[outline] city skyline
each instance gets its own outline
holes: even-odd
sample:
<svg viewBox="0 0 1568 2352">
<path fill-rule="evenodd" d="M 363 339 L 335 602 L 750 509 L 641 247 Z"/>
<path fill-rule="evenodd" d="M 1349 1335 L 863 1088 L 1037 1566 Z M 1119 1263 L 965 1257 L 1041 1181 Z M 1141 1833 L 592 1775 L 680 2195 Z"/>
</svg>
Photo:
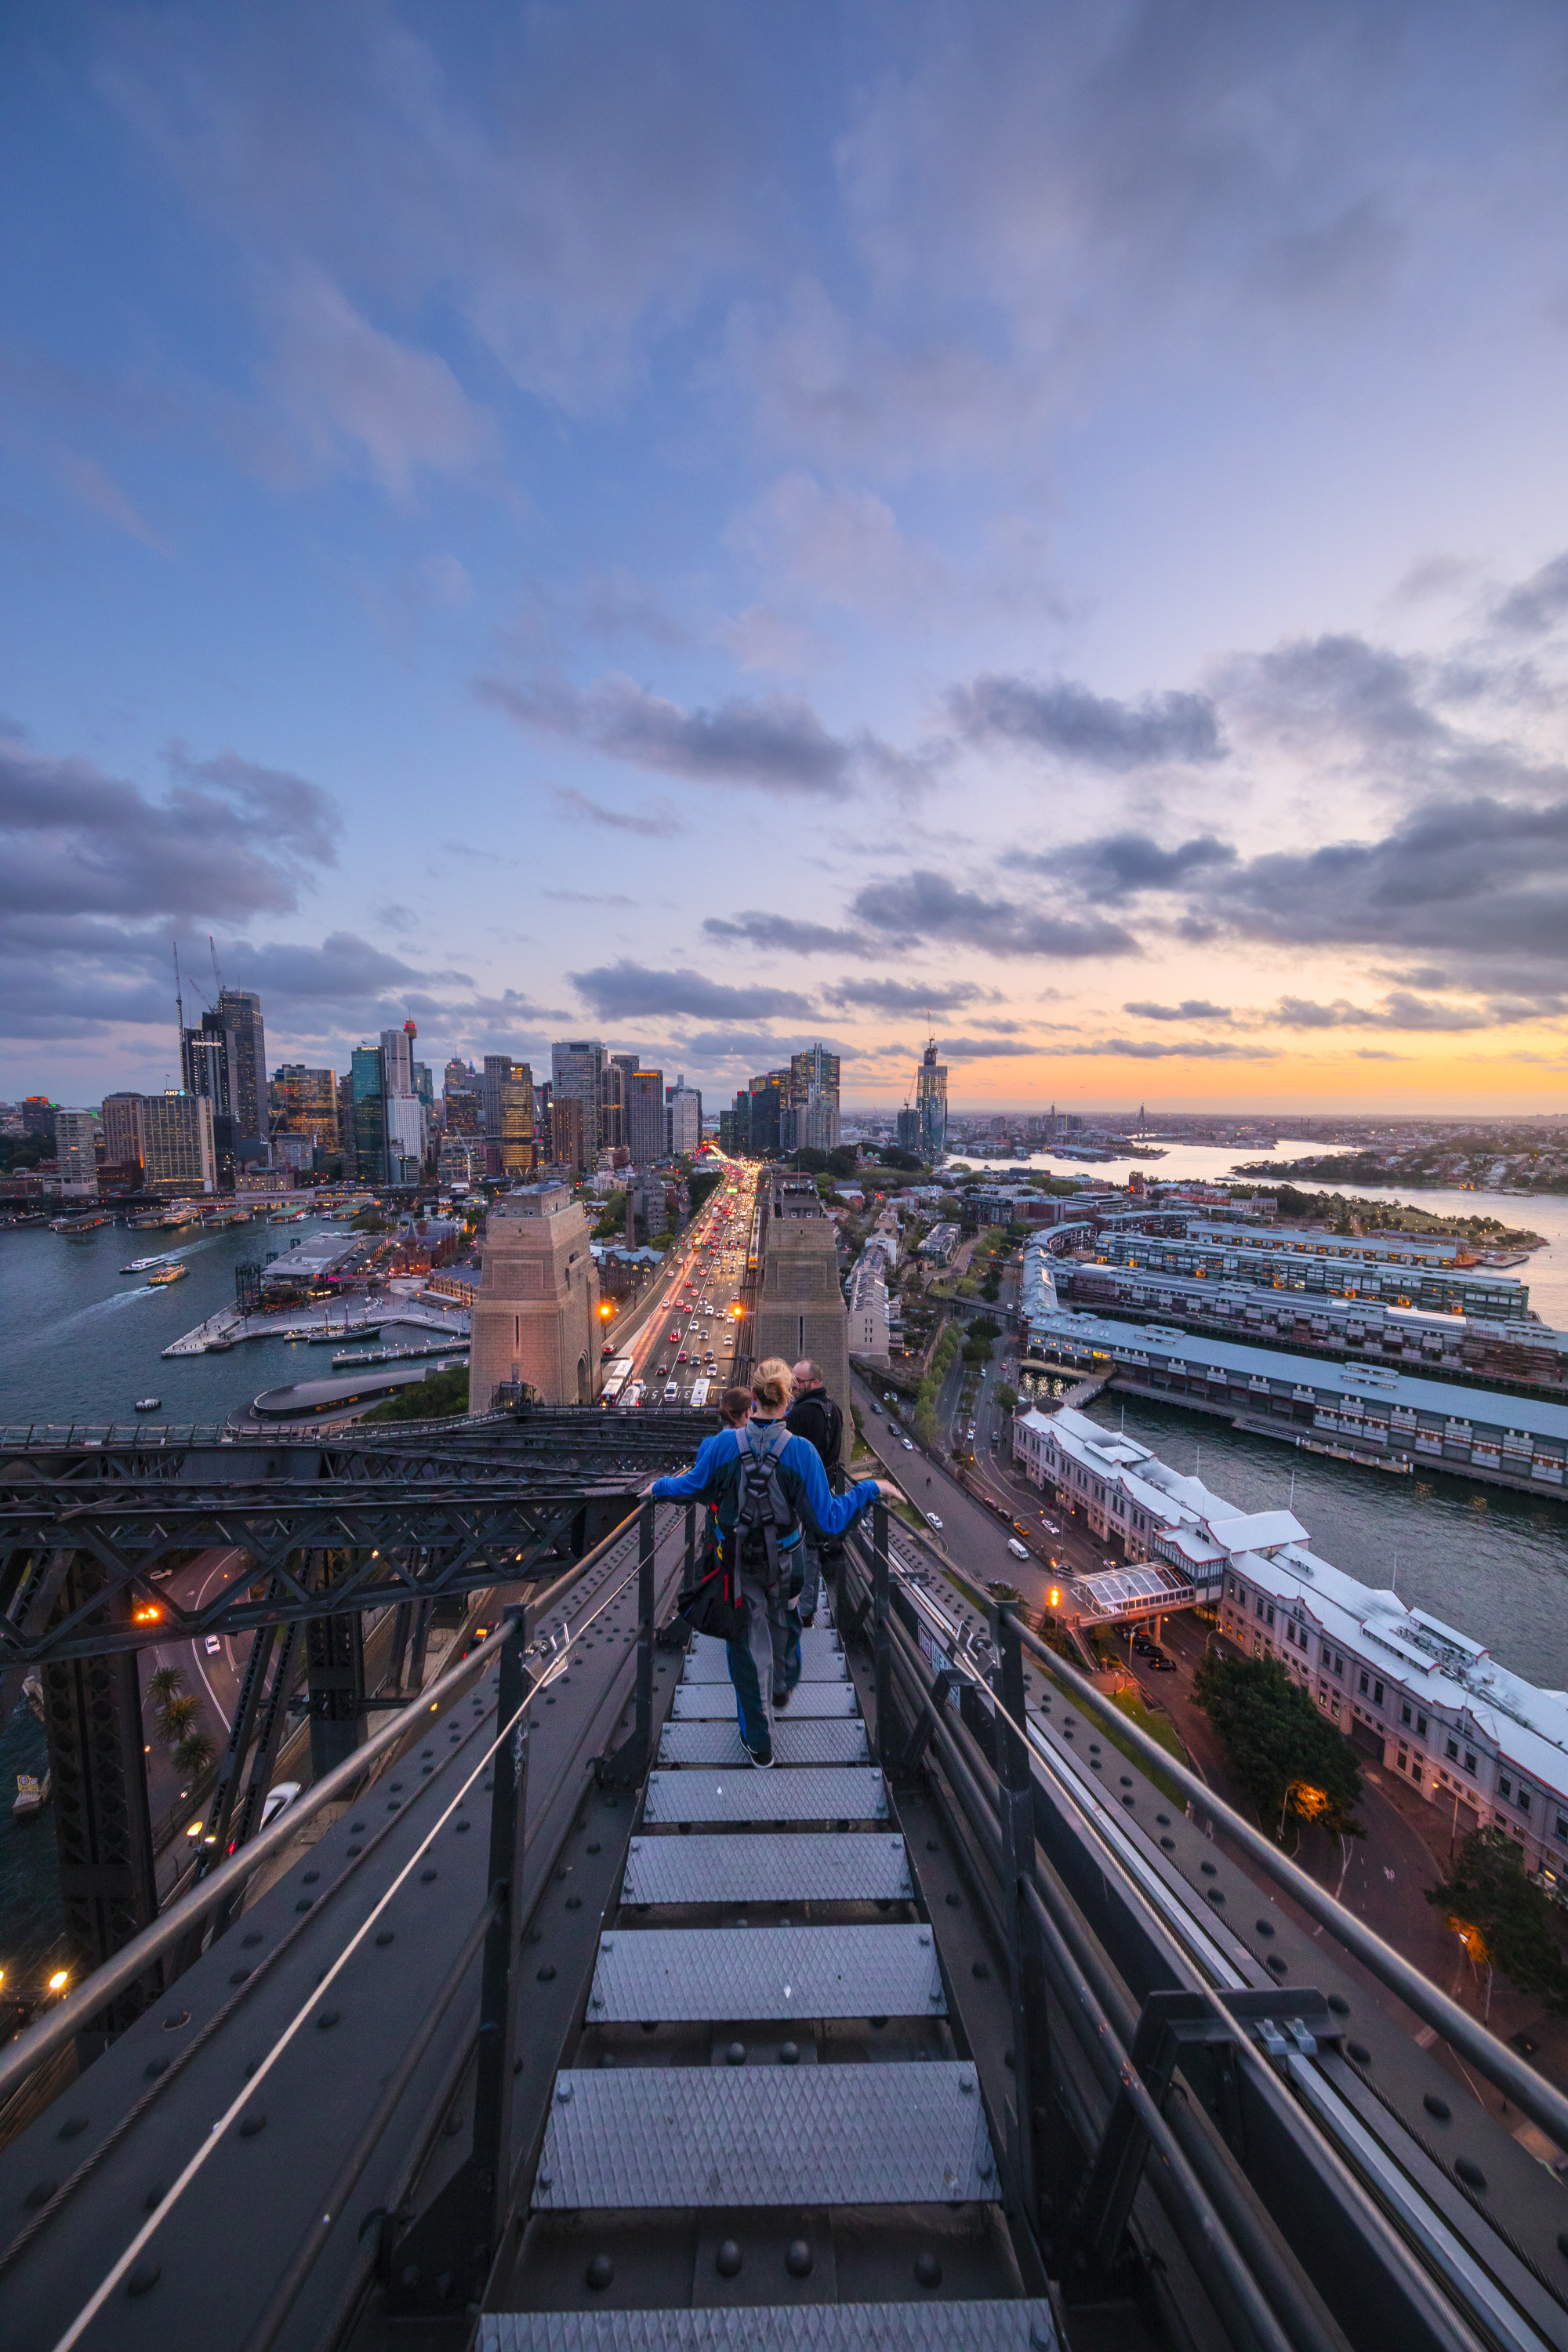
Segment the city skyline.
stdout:
<svg viewBox="0 0 1568 2352">
<path fill-rule="evenodd" d="M 241 17 L 158 1 L 137 11 L 14 12 L 0 35 L 0 182 L 21 233 L 0 248 L 0 1096 L 83 1103 L 181 1084 L 173 949 L 197 1028 L 208 934 L 230 998 L 261 999 L 268 1064 L 349 1070 L 353 1050 L 415 1020 L 433 1063 L 511 1055 L 542 1075 L 560 1039 L 625 1035 L 715 1106 L 817 1045 L 840 1060 L 842 1108 L 897 1112 L 934 1034 L 952 1108 L 1509 1115 L 1568 1105 L 1568 520 L 1559 494 L 1568 312 L 1556 228 L 1568 191 L 1568 21 L 1525 5 L 1197 13 L 1175 37 L 1155 6 L 724 18 L 699 7 L 522 9 L 487 28 L 392 5 Z"/>
</svg>

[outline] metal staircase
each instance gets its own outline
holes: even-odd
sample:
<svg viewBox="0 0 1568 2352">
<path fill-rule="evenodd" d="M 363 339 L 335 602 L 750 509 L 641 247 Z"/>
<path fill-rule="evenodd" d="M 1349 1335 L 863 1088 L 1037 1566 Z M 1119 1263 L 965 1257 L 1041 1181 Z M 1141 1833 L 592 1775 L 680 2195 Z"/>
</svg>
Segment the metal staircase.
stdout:
<svg viewBox="0 0 1568 2352">
<path fill-rule="evenodd" d="M 698 1637 L 687 1655 L 616 1906 L 605 1916 L 580 2042 L 556 2078 L 508 2308 L 479 2320 L 479 2352 L 682 2347 L 995 2347 L 995 2352 L 1053 2352 L 1059 2340 L 1049 2303 L 1025 2294 L 1000 2210 L 997 2164 L 977 2069 L 954 2040 L 935 1934 L 921 1908 L 904 1836 L 889 1831 L 889 1801 L 837 1631 L 827 1623 L 805 1633 L 802 1682 L 773 1726 L 774 1769 L 756 1771 L 740 1743 L 723 1644 Z M 649 2306 L 646 2292 L 656 2275 L 668 2304 Z"/>
</svg>

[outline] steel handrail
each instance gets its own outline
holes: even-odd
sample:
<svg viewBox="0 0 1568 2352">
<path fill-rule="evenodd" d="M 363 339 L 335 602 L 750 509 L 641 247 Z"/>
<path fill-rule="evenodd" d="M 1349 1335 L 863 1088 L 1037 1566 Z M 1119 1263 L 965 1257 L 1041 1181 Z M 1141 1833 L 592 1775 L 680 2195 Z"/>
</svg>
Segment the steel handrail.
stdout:
<svg viewBox="0 0 1568 2352">
<path fill-rule="evenodd" d="M 504 1622 L 282 1812 L 271 1826 L 246 1843 L 83 1981 L 44 2017 L 24 2030 L 0 2053 L 0 2103 L 41 2063 L 81 2029 L 110 2000 L 144 1973 L 181 1937 L 255 1872 L 258 1864 L 292 1840 L 301 1822 L 353 1789 L 368 1767 L 416 1727 L 430 1711 L 486 1667 L 509 1636 Z M 554 1607 L 636 1523 L 636 1508 L 581 1559 L 551 1584 L 529 1596 L 536 1622 Z"/>
</svg>

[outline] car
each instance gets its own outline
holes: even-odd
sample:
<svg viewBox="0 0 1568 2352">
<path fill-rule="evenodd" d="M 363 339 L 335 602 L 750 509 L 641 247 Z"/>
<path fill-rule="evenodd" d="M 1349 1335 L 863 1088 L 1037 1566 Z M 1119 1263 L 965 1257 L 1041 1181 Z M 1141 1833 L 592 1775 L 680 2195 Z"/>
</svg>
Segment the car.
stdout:
<svg viewBox="0 0 1568 2352">
<path fill-rule="evenodd" d="M 616 1354 L 616 1342 L 607 1339 L 603 1345 L 601 1352 L 602 1360 L 611 1359 Z"/>
<path fill-rule="evenodd" d="M 676 1360 L 678 1365 L 687 1363 L 689 1360 L 687 1351 L 683 1349 L 678 1355 Z"/>
<path fill-rule="evenodd" d="M 264 1830 L 299 1797 L 301 1784 L 296 1781 L 285 1780 L 275 1784 L 268 1792 L 264 1801 L 258 1830 Z"/>
<path fill-rule="evenodd" d="M 666 1376 L 668 1368 L 665 1363 L 659 1362 L 655 1369 L 655 1378 L 662 1379 Z"/>
<path fill-rule="evenodd" d="M 874 1417 L 882 1417 L 882 1408 L 873 1402 L 870 1406 L 870 1410 Z"/>
<path fill-rule="evenodd" d="M 926 1511 L 925 1517 L 930 1526 L 934 1529 L 942 1531 L 943 1528 L 943 1522 L 941 1517 L 933 1511 Z"/>
<path fill-rule="evenodd" d="M 912 1440 L 905 1435 L 900 1442 L 904 1450 L 914 1451 Z"/>
<path fill-rule="evenodd" d="M 215 1634 L 209 1634 L 205 1638 L 204 1648 L 206 1654 L 211 1655 L 218 1654 L 221 1649 L 221 1638 Z"/>
<path fill-rule="evenodd" d="M 1014 1557 L 1020 1559 L 1026 1559 L 1030 1558 L 1027 1547 L 1015 1537 L 1010 1537 L 1007 1540 L 1007 1550 Z"/>
<path fill-rule="evenodd" d="M 1149 1661 L 1154 1671 L 1172 1672 L 1176 1671 L 1175 1661 L 1162 1651 Z"/>
<path fill-rule="evenodd" d="M 668 1336 L 669 1340 L 672 1345 L 678 1343 L 680 1335 L 678 1328 L 671 1328 Z"/>
</svg>

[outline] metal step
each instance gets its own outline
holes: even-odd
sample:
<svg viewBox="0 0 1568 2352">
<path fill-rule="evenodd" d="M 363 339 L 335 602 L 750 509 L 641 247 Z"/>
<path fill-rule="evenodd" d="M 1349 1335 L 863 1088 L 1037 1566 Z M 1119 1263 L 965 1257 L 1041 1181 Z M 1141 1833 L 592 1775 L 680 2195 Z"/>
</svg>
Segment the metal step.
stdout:
<svg viewBox="0 0 1568 2352">
<path fill-rule="evenodd" d="M 853 1685 L 846 1680 L 817 1682 L 802 1680 L 792 1695 L 786 1713 L 794 1719 L 841 1719 L 854 1717 L 859 1712 Z M 735 1694 L 727 1678 L 722 1682 L 681 1684 L 674 1694 L 673 1720 L 717 1719 L 735 1717 Z"/>
<path fill-rule="evenodd" d="M 919 1925 L 792 1927 L 618 1929 L 602 1937 L 587 2014 L 591 2023 L 935 2016 L 946 2014 L 945 1996 L 930 1927 Z"/>
<path fill-rule="evenodd" d="M 945 2301 L 931 2297 L 914 2304 L 811 2304 L 638 2311 L 597 2310 L 484 2315 L 479 2321 L 475 2352 L 1058 2352 L 1059 2341 L 1050 2306 L 1045 2300 Z"/>
<path fill-rule="evenodd" d="M 808 1768 L 759 1771 L 748 1765 L 741 1769 L 654 1771 L 649 1776 L 643 1819 L 651 1827 L 680 1822 L 879 1821 L 887 1819 L 887 1793 L 881 1772 L 877 1767 Z"/>
<path fill-rule="evenodd" d="M 989 2200 L 996 2194 L 995 2165 L 974 2067 L 960 2062 L 820 2065 L 802 2068 L 689 2067 L 565 2071 L 559 2074 L 533 2189 L 534 2210 L 562 2210 L 943 2203 Z"/>
<path fill-rule="evenodd" d="M 776 1767 L 861 1763 L 868 1760 L 870 1753 L 865 1725 L 859 1718 L 842 1720 L 805 1720 L 776 1717 L 772 1727 L 773 1752 Z M 658 1761 L 662 1765 L 745 1764 L 747 1753 L 735 1721 L 690 1720 L 667 1724 L 661 1734 Z"/>
<path fill-rule="evenodd" d="M 836 1632 L 830 1627 L 815 1626 L 802 1633 L 803 1675 L 809 1680 L 838 1680 L 847 1675 L 847 1664 Z M 700 1634 L 694 1638 L 689 1651 L 682 1679 L 688 1683 L 728 1680 L 727 1644 Z"/>
<path fill-rule="evenodd" d="M 824 1902 L 883 1901 L 910 1897 L 912 1885 L 904 1840 L 895 1833 L 797 1833 L 770 1837 L 700 1836 L 639 1837 L 633 1840 L 621 1897 L 623 1904 L 661 1906 L 703 1903 Z"/>
</svg>

